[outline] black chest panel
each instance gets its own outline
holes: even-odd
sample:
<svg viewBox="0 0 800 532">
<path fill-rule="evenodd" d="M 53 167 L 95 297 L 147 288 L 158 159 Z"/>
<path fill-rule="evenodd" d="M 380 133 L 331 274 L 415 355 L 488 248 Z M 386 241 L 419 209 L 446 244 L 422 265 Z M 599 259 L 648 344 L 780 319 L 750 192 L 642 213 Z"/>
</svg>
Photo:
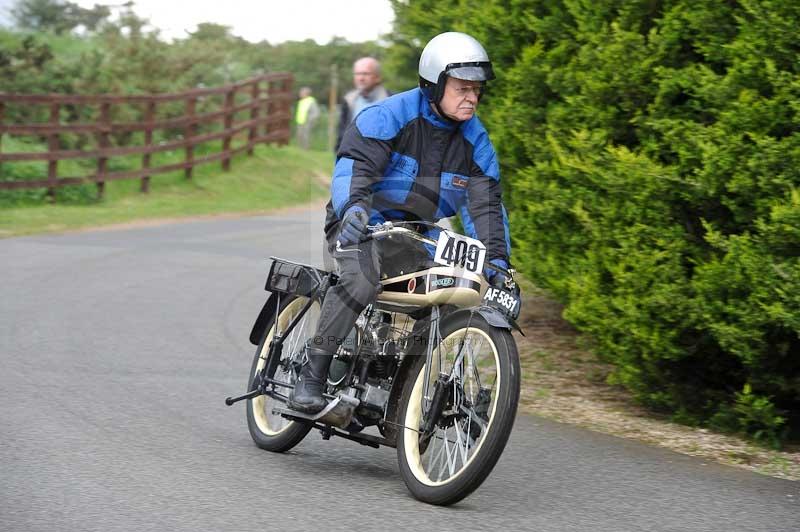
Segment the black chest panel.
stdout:
<svg viewBox="0 0 800 532">
<path fill-rule="evenodd" d="M 471 175 L 472 146 L 463 136 L 458 128 L 451 130 L 434 127 L 429 121 L 421 117 L 409 122 L 398 137 L 392 143 L 393 152 L 412 158 L 418 163 L 418 171 L 408 198 L 402 206 L 397 205 L 397 209 L 406 213 L 410 219 L 435 220 L 438 206 L 439 207 L 443 172 L 467 176 Z"/>
</svg>

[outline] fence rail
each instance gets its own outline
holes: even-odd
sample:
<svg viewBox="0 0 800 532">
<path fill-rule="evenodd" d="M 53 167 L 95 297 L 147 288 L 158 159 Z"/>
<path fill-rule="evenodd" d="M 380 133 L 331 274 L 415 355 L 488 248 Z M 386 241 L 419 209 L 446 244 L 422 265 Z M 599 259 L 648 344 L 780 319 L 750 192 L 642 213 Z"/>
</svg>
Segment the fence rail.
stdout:
<svg viewBox="0 0 800 532">
<path fill-rule="evenodd" d="M 0 93 L 0 164 L 36 161 L 47 161 L 47 173 L 40 179 L 12 181 L 0 181 L 0 189 L 47 188 L 51 200 L 57 187 L 90 183 L 96 183 L 99 197 L 103 196 L 105 182 L 123 179 L 141 179 L 141 190 L 147 193 L 150 177 L 156 174 L 184 169 L 186 178 L 191 178 L 193 168 L 199 164 L 220 161 L 224 170 L 229 170 L 231 157 L 242 152 L 253 153 L 254 146 L 260 143 L 288 143 L 290 136 L 290 108 L 293 97 L 292 87 L 293 77 L 288 73 L 270 73 L 222 87 L 195 89 L 178 93 L 128 96 L 104 95 L 35 95 Z M 15 124 L 3 122 L 12 106 L 47 106 L 49 119 L 45 122 Z M 47 145 L 47 152 L 2 152 L 2 135 L 33 136 Z M 97 159 L 94 174 L 83 176 L 58 176 L 58 162 L 72 159 Z M 109 158 L 142 155 L 140 170 L 108 171 Z M 95 147 L 90 149 L 64 149 L 62 135 L 90 135 L 95 137 Z M 99 111 L 94 122 L 62 122 L 62 111 L 69 109 L 75 116 L 77 107 L 84 110 L 90 108 Z M 183 148 L 185 156 L 182 162 L 152 166 L 151 155 Z M 143 132 L 143 144 L 130 146 L 113 146 L 111 140 L 113 135 L 130 135 Z M 223 141 L 220 152 L 195 157 L 195 146 L 213 141 Z M 183 102 L 183 115 L 175 117 L 159 117 L 159 106 Z M 123 108 L 142 117 L 137 121 L 113 121 L 114 111 Z M 242 145 L 232 147 L 234 141 L 247 134 Z M 214 109 L 213 97 L 222 97 L 222 102 Z M 157 132 L 162 132 L 160 141 L 156 143 L 153 136 Z M 221 126 L 218 130 L 202 132 L 201 128 L 208 129 Z M 199 103 L 204 104 L 204 112 L 197 112 Z M 247 119 L 238 118 L 246 113 Z"/>
</svg>

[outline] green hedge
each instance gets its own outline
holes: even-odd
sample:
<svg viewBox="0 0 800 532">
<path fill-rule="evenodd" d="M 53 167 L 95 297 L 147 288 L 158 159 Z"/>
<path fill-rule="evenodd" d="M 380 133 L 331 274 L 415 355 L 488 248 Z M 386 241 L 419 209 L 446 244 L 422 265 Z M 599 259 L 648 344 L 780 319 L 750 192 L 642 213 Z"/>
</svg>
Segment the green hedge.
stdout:
<svg viewBox="0 0 800 532">
<path fill-rule="evenodd" d="M 680 421 L 745 432 L 775 445 L 787 436 L 800 436 L 800 50 L 800 4 L 792 0 L 722 2 L 718 0 L 623 0 L 594 2 L 579 0 L 469 1 L 395 3 L 397 32 L 402 42 L 423 42 L 440 31 L 455 29 L 469 32 L 486 44 L 499 74 L 480 110 L 501 157 L 512 224 L 515 264 L 567 304 L 566 317 L 594 338 L 597 353 L 617 367 L 611 381 L 624 385 L 647 405 L 670 412 Z M 419 53 L 406 46 L 400 53 Z"/>
</svg>

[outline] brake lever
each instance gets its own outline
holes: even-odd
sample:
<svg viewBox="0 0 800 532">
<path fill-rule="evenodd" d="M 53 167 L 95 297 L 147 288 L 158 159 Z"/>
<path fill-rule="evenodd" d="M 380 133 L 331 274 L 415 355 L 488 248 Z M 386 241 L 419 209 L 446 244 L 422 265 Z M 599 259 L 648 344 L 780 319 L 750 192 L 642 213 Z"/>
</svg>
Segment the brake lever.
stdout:
<svg viewBox="0 0 800 532">
<path fill-rule="evenodd" d="M 512 290 L 517 287 L 517 283 L 513 278 L 517 271 L 510 267 L 507 271 L 508 275 L 505 276 L 504 283 L 505 287 L 509 290 Z"/>
</svg>

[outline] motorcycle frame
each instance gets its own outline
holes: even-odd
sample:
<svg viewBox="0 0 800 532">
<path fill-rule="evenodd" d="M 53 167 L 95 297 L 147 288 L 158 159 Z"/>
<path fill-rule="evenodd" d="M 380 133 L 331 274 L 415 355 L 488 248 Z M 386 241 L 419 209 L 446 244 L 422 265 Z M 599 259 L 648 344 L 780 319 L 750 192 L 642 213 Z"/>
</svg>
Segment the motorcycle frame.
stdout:
<svg viewBox="0 0 800 532">
<path fill-rule="evenodd" d="M 462 338 L 449 374 L 440 373 L 434 383 L 434 392 L 430 391 L 430 373 L 435 349 L 441 342 L 440 323 L 442 318 L 440 305 L 433 305 L 431 309 L 427 342 L 423 398 L 423 429 L 404 426 L 396 422 L 397 408 L 407 375 L 407 368 L 413 364 L 405 360 L 413 349 L 405 353 L 395 372 L 389 397 L 379 427 L 383 430 L 389 428 L 390 437 L 381 438 L 365 434 L 353 434 L 337 430 L 333 426 L 312 422 L 313 426 L 321 431 L 325 440 L 335 435 L 374 447 L 382 445 L 396 447 L 396 428 L 410 429 L 428 436 L 434 431 L 443 411 L 445 394 L 453 384 L 455 377 L 454 373 L 463 356 L 466 332 Z M 308 297 L 308 301 L 280 335 L 277 330 L 277 321 L 281 308 L 281 295 L 276 293 L 273 337 L 268 347 L 266 362 L 255 382 L 255 387 L 242 395 L 224 400 L 229 406 L 239 401 L 266 395 L 283 402 L 287 401 L 288 397 L 275 390 L 275 386 L 292 389 L 293 385 L 272 379 L 282 354 L 283 341 L 317 301 L 322 302 L 335 274 L 329 272 L 321 276 L 313 269 L 318 285 Z M 480 313 L 492 327 L 521 330 L 514 320 L 491 307 L 482 305 L 461 310 L 471 313 L 467 323 L 467 333 L 474 313 Z M 435 241 L 409 229 L 388 222 L 373 230 L 370 238 L 381 238 L 395 233 L 425 243 L 435 245 Z M 351 377 L 359 358 L 357 354 L 348 369 L 348 381 Z M 442 351 L 438 349 L 438 369 L 442 367 Z M 285 416 L 298 421 L 310 422 L 302 417 Z M 487 264 L 489 268 L 502 271 L 493 265 Z M 333 399 L 332 395 L 324 394 L 329 399 Z M 306 265 L 281 259 L 302 266 Z"/>
</svg>

